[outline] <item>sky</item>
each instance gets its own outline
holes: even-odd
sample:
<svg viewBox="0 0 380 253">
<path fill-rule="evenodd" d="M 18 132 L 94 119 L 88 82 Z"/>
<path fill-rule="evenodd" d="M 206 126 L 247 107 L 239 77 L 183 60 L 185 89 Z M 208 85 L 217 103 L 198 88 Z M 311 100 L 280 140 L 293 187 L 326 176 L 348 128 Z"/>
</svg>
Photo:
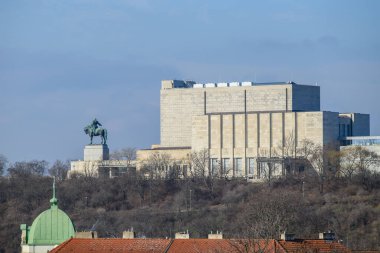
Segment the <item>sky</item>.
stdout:
<svg viewBox="0 0 380 253">
<path fill-rule="evenodd" d="M 186 0 L 0 0 L 0 153 L 6 156 L 10 163 L 35 159 L 50 161 L 83 159 L 83 147 L 90 142 L 82 130 L 95 117 L 108 129 L 109 137 L 108 145 L 111 151 L 126 147 L 147 148 L 160 142 L 159 117 L 159 93 L 161 80 L 170 79 L 194 80 L 198 82 L 247 81 L 267 82 L 278 81 L 293 81 L 304 84 L 318 84 L 321 88 L 321 109 L 330 111 L 370 113 L 371 117 L 371 135 L 380 135 L 380 112 L 378 100 L 380 92 L 380 0 L 351 0 L 270 0 L 266 1 Z"/>
</svg>

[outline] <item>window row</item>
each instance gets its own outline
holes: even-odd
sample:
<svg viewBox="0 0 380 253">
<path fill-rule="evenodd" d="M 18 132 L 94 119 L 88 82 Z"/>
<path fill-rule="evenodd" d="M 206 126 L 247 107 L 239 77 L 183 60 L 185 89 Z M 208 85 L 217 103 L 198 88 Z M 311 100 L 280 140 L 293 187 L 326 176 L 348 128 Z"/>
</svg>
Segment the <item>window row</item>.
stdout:
<svg viewBox="0 0 380 253">
<path fill-rule="evenodd" d="M 228 158 L 223 158 L 220 160 L 216 158 L 211 158 L 210 161 L 211 173 L 214 175 L 220 175 L 218 174 L 227 175 L 231 175 L 231 174 L 237 177 L 244 176 L 246 172 L 243 172 L 242 159 L 243 158 L 234 158 L 233 161 L 233 165 L 231 162 L 232 159 Z M 253 158 L 247 158 L 246 162 L 247 174 L 249 175 L 254 175 L 255 159 Z"/>
</svg>

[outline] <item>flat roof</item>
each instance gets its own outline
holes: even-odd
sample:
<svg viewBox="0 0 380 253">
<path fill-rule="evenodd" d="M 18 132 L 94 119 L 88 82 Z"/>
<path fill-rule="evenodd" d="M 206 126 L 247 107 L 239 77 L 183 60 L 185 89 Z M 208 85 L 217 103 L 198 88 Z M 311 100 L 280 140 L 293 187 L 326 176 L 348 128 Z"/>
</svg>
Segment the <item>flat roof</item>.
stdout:
<svg viewBox="0 0 380 253">
<path fill-rule="evenodd" d="M 166 82 L 168 81 L 173 83 L 171 88 L 211 88 L 216 87 L 214 88 L 225 87 L 242 87 L 263 86 L 284 85 L 292 85 L 313 86 L 317 86 L 319 85 L 299 84 L 293 81 L 289 81 L 285 82 L 286 81 L 266 82 L 259 82 L 245 81 L 237 82 L 239 81 L 227 82 L 200 82 L 181 80 L 162 80 Z"/>
<path fill-rule="evenodd" d="M 342 137 L 342 140 L 363 140 L 376 139 L 380 139 L 380 136 L 345 136 L 347 137 Z"/>
</svg>

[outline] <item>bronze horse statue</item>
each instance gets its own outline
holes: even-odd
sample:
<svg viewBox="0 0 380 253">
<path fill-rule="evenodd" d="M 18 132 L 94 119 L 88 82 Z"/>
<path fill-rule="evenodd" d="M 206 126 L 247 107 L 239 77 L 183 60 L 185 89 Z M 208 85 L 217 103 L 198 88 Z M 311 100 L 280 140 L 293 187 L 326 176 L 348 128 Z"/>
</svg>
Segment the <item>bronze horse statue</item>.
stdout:
<svg viewBox="0 0 380 253">
<path fill-rule="evenodd" d="M 99 128 L 93 129 L 95 128 L 91 126 L 93 125 L 89 125 L 84 128 L 84 132 L 90 136 L 90 144 L 92 144 L 93 137 L 96 136 L 100 136 L 101 138 L 101 144 L 106 144 L 107 140 L 107 130 L 103 128 Z"/>
</svg>

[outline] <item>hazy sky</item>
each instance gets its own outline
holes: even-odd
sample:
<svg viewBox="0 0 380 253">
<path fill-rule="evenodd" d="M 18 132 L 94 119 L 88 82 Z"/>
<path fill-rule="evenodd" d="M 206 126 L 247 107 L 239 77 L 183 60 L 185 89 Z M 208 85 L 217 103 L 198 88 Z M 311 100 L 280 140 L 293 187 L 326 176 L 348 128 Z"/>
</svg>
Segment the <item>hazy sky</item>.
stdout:
<svg viewBox="0 0 380 253">
<path fill-rule="evenodd" d="M 322 110 L 371 113 L 371 135 L 380 135 L 380 112 L 379 108 L 380 88 L 380 1 L 357 0 L 353 1 L 313 0 L 243 1 L 119 0 L 0 0 L 0 150 L 11 162 L 35 159 L 44 159 L 51 162 L 57 159 L 83 159 L 83 146 L 90 141 L 82 130 L 95 116 L 109 132 L 109 146 L 111 150 L 129 147 L 147 148 L 152 144 L 159 143 L 159 99 L 160 81 L 164 79 L 191 79 L 199 82 L 238 81 L 255 80 L 261 82 L 293 80 L 300 83 L 321 85 Z"/>
</svg>

